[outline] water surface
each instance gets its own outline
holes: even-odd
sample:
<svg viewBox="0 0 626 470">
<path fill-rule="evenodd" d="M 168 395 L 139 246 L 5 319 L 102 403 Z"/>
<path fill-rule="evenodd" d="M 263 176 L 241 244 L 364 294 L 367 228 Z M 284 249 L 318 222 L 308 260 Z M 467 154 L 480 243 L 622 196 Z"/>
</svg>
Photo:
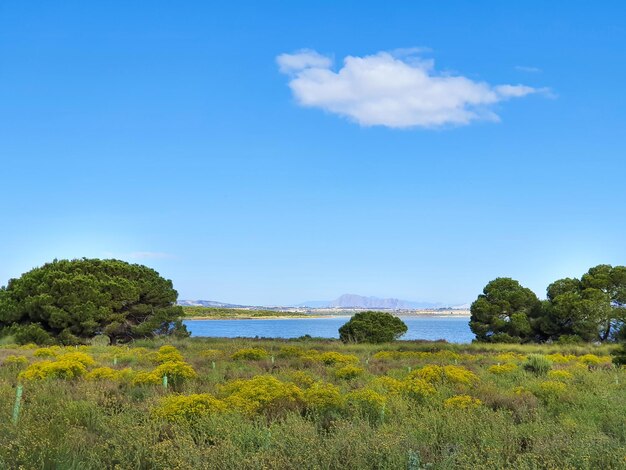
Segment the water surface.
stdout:
<svg viewBox="0 0 626 470">
<path fill-rule="evenodd" d="M 324 338 L 338 338 L 338 328 L 350 319 L 349 315 L 336 317 L 271 319 L 212 320 L 185 320 L 184 322 L 193 337 L 250 337 L 295 338 L 306 335 Z M 449 316 L 425 316 L 400 316 L 409 329 L 401 339 L 411 340 L 415 339 L 434 340 L 442 339 L 456 343 L 469 343 L 474 337 L 468 326 L 469 317 Z"/>
</svg>

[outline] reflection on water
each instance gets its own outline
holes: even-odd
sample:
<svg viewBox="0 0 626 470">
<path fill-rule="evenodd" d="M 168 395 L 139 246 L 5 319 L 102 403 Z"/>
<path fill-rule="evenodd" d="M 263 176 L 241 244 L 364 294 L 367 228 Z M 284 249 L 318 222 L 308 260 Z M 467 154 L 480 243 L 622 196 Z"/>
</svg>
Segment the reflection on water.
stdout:
<svg viewBox="0 0 626 470">
<path fill-rule="evenodd" d="M 261 337 L 294 338 L 306 335 L 325 338 L 338 338 L 338 328 L 349 320 L 349 315 L 329 318 L 256 319 L 248 320 L 184 320 L 185 324 L 193 336 L 206 337 Z M 408 332 L 400 339 L 419 339 L 432 340 L 443 339 L 450 342 L 461 343 L 471 342 L 474 337 L 469 328 L 469 317 L 449 316 L 425 316 L 411 316 L 401 317 L 408 327 Z"/>
</svg>

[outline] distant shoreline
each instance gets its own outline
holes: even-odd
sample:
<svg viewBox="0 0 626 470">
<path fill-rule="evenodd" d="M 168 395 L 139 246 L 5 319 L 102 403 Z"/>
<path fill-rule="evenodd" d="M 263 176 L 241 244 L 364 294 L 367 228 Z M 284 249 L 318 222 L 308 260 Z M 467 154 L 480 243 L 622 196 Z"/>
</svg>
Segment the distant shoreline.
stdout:
<svg viewBox="0 0 626 470">
<path fill-rule="evenodd" d="M 278 320 L 301 319 L 316 319 L 350 317 L 354 314 L 365 309 L 356 309 L 353 311 L 347 311 L 343 310 L 339 312 L 319 313 L 281 312 L 281 315 L 243 315 L 239 314 L 219 316 L 215 315 L 184 316 L 182 320 Z M 457 317 L 462 317 L 469 318 L 470 314 L 469 310 L 448 310 L 444 311 L 436 310 L 420 310 L 414 311 L 388 312 L 400 317 L 442 317 L 446 318 Z"/>
</svg>

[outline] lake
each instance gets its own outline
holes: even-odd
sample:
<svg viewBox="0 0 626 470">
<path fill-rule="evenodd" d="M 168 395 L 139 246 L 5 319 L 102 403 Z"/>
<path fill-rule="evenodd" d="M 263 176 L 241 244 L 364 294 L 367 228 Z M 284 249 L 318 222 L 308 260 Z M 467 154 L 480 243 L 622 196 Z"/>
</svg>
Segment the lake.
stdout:
<svg viewBox="0 0 626 470">
<path fill-rule="evenodd" d="M 184 322 L 193 337 L 225 337 L 229 338 L 240 337 L 297 338 L 308 334 L 313 337 L 330 338 L 338 338 L 338 328 L 350 319 L 350 315 L 325 318 L 251 319 L 231 320 L 185 320 Z M 434 340 L 443 339 L 449 342 L 460 343 L 470 343 L 474 337 L 468 326 L 469 317 L 449 316 L 400 316 L 409 329 L 400 339 L 411 340 L 419 339 L 428 340 Z"/>
</svg>

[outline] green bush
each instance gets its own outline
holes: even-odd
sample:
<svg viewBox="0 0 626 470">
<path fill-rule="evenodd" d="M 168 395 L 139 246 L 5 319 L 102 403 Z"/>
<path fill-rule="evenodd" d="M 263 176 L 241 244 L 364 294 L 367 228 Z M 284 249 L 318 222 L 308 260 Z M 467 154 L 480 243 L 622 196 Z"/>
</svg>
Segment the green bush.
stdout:
<svg viewBox="0 0 626 470">
<path fill-rule="evenodd" d="M 546 375 L 550 371 L 552 367 L 552 363 L 546 356 L 537 354 L 531 354 L 524 363 L 523 366 L 524 369 L 533 373 L 536 375 Z"/>
<path fill-rule="evenodd" d="M 345 343 L 379 343 L 390 342 L 398 338 L 405 333 L 408 329 L 405 323 L 399 318 L 389 313 L 372 311 L 365 311 L 356 314 L 345 324 L 339 328 L 340 339 Z"/>
</svg>

